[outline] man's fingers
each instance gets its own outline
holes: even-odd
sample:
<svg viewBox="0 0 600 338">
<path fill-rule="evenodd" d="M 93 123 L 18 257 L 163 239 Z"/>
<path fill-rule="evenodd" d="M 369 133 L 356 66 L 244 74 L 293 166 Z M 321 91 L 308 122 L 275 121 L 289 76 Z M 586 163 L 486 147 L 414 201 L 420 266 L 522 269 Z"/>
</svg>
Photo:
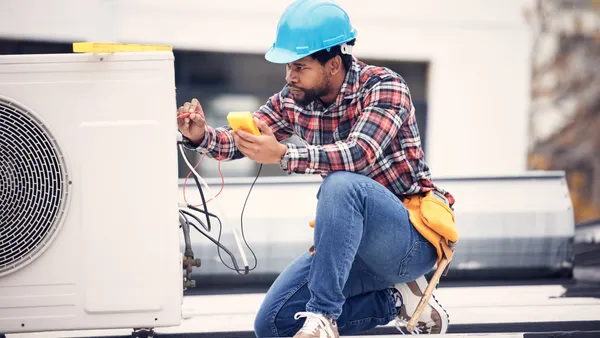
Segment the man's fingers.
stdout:
<svg viewBox="0 0 600 338">
<path fill-rule="evenodd" d="M 259 152 L 259 148 L 257 145 L 253 144 L 246 143 L 242 141 L 236 146 L 247 156 L 252 157 Z"/>
<path fill-rule="evenodd" d="M 204 123 L 204 116 L 201 114 L 197 112 L 195 113 L 191 113 L 189 116 L 189 117 L 195 124 L 200 125 L 203 121 Z"/>
<path fill-rule="evenodd" d="M 274 135 L 270 127 L 263 121 L 258 119 L 259 118 L 254 117 L 254 121 L 264 136 L 265 135 L 272 136 Z"/>
<path fill-rule="evenodd" d="M 250 147 L 245 146 L 247 145 L 239 144 L 238 147 L 239 150 L 245 155 L 249 157 L 251 157 L 254 153 L 253 149 Z"/>
<path fill-rule="evenodd" d="M 232 131 L 232 136 L 233 134 L 234 141 L 236 144 L 236 145 L 247 148 L 251 146 L 253 144 L 241 137 L 239 132 Z"/>
<path fill-rule="evenodd" d="M 191 113 L 189 116 L 189 118 L 194 124 L 198 125 L 201 120 L 198 115 L 197 113 Z"/>
<path fill-rule="evenodd" d="M 187 108 L 187 112 L 191 113 L 195 112 L 198 104 L 198 101 L 196 99 L 192 99 L 192 100 Z"/>
<path fill-rule="evenodd" d="M 187 111 L 188 113 L 189 111 L 190 115 L 202 114 L 203 113 L 202 108 L 199 101 L 198 100 L 194 98 L 195 99 L 192 99 Z M 197 117 L 192 119 L 194 120 L 195 121 Z"/>
<path fill-rule="evenodd" d="M 198 125 L 199 125 L 204 122 L 205 122 L 205 118 L 204 113 L 202 107 L 200 103 L 197 99 L 193 98 L 191 102 L 189 109 L 190 117 L 192 121 Z"/>
<path fill-rule="evenodd" d="M 177 110 L 177 119 L 178 123 L 181 122 L 182 119 L 178 117 L 181 115 L 181 110 L 182 112 L 183 107 L 179 107 Z"/>
<path fill-rule="evenodd" d="M 241 141 L 241 139 L 238 134 L 234 131 L 230 131 L 230 133 L 232 136 L 236 145 L 237 146 L 239 147 L 242 142 L 244 142 L 245 141 Z"/>
<path fill-rule="evenodd" d="M 180 106 L 177 111 L 177 123 L 179 128 L 181 129 L 185 127 L 186 125 L 184 119 L 179 117 L 183 112 L 184 111 L 184 107 L 182 106 Z"/>
<path fill-rule="evenodd" d="M 243 130 L 240 129 L 235 132 L 239 135 L 238 136 L 247 142 L 252 143 L 258 143 L 259 138 L 258 137 Z"/>
<path fill-rule="evenodd" d="M 252 153 L 252 144 L 247 142 L 239 136 L 236 132 L 232 131 L 231 133 L 234 139 L 234 141 L 239 150 L 245 155 L 248 156 Z"/>
<path fill-rule="evenodd" d="M 204 129 L 206 123 L 203 115 L 203 111 L 199 101 L 194 98 L 190 102 L 186 102 L 178 108 L 177 113 L 178 114 L 177 121 L 178 126 L 180 131 L 185 135 L 189 137 L 197 138 L 202 135 L 203 131 L 197 128 Z"/>
<path fill-rule="evenodd" d="M 190 106 L 188 111 L 191 113 L 191 112 L 195 112 L 199 109 L 200 105 L 199 101 L 198 100 L 194 98 L 195 99 L 192 99 Z"/>
</svg>

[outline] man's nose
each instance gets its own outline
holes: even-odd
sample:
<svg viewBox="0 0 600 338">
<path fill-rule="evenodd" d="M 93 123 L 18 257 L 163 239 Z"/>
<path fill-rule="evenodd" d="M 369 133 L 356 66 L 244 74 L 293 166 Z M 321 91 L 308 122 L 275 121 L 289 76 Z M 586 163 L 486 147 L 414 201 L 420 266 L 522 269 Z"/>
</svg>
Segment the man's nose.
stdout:
<svg viewBox="0 0 600 338">
<path fill-rule="evenodd" d="M 294 73 L 293 71 L 289 70 L 286 71 L 285 81 L 290 84 L 294 83 L 294 85 L 297 81 L 297 78 Z"/>
</svg>

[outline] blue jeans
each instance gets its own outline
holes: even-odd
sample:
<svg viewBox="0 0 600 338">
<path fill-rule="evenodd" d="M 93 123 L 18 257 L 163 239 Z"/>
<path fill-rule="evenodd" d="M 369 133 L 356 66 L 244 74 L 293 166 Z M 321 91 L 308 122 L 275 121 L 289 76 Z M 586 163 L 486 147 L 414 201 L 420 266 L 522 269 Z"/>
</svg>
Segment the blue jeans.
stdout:
<svg viewBox="0 0 600 338">
<path fill-rule="evenodd" d="M 308 252 L 295 259 L 277 278 L 268 291 L 255 319 L 254 329 L 257 337 L 292 337 L 302 326 L 305 319 L 294 320 L 294 313 L 306 311 L 322 314 L 337 320 L 340 335 L 359 333 L 381 325 L 386 325 L 396 317 L 395 302 L 389 289 L 396 283 L 412 281 L 431 270 L 437 259 L 436 249 L 410 224 L 408 213 L 401 200 L 379 183 L 363 175 L 347 172 L 334 172 L 326 177 L 319 190 L 314 237 L 316 253 L 312 257 Z"/>
</svg>

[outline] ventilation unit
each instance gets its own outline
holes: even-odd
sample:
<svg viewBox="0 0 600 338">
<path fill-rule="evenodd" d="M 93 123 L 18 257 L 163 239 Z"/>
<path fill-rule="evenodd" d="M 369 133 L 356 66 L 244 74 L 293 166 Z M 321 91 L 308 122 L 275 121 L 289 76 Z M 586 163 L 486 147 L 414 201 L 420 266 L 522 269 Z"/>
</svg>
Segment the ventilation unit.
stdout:
<svg viewBox="0 0 600 338">
<path fill-rule="evenodd" d="M 182 295 L 182 260 L 179 243 L 178 198 L 176 131 L 176 105 L 172 52 L 143 53 L 22 55 L 0 56 L 0 333 L 53 331 L 60 330 L 175 326 L 180 324 Z"/>
</svg>

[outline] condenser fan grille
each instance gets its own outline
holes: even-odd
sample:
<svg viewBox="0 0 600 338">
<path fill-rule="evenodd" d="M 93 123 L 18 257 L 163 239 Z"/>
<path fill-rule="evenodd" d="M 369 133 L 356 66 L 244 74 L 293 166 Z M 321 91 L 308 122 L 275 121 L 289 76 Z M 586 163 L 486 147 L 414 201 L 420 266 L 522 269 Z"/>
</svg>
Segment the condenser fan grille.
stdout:
<svg viewBox="0 0 600 338">
<path fill-rule="evenodd" d="M 69 185 L 63 156 L 51 133 L 35 115 L 18 104 L 0 96 L 0 271 L 0 275 L 7 274 L 27 264 L 52 241 L 64 216 Z"/>
</svg>

